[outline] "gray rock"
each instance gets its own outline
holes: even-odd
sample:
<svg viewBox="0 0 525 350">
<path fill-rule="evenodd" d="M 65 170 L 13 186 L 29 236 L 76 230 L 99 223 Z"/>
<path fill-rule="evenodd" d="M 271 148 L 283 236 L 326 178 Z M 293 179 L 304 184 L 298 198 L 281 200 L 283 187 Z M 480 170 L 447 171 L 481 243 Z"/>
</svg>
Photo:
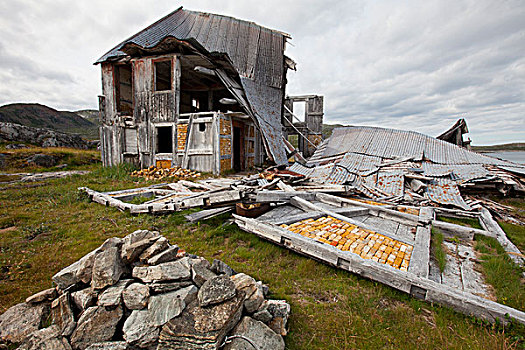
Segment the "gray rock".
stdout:
<svg viewBox="0 0 525 350">
<path fill-rule="evenodd" d="M 212 272 L 209 268 L 210 265 L 208 261 L 204 260 L 202 261 L 198 261 L 193 263 L 192 266 L 192 279 L 195 284 L 200 287 L 201 286 L 208 280 L 213 278 L 217 276 L 214 272 Z"/>
<path fill-rule="evenodd" d="M 67 147 L 83 149 L 87 149 L 89 144 L 78 135 L 65 133 L 49 129 L 29 127 L 14 123 L 0 122 L 0 138 L 8 141 L 23 142 L 32 144 L 36 144 L 43 147 Z"/>
<path fill-rule="evenodd" d="M 127 279 L 125 280 L 121 280 L 114 285 L 107 288 L 99 295 L 98 300 L 98 305 L 108 307 L 119 305 L 121 303 L 123 291 L 125 290 L 128 285 L 132 283 L 133 280 Z"/>
<path fill-rule="evenodd" d="M 101 289 L 114 284 L 118 281 L 123 272 L 123 268 L 118 247 L 111 247 L 96 253 L 93 265 L 91 286 L 94 290 Z"/>
<path fill-rule="evenodd" d="M 235 284 L 230 280 L 230 278 L 224 275 L 221 275 L 208 280 L 203 284 L 198 293 L 198 298 L 200 306 L 202 307 L 210 305 L 217 304 L 230 299 L 234 297 L 236 294 Z"/>
<path fill-rule="evenodd" d="M 175 260 L 177 258 L 177 254 L 179 250 L 179 247 L 175 245 L 176 246 L 171 246 L 167 249 L 150 258 L 147 262 L 148 265 L 158 265 L 158 264 L 166 262 Z"/>
<path fill-rule="evenodd" d="M 252 316 L 254 319 L 262 322 L 266 324 L 272 320 L 273 316 L 268 310 L 268 303 L 266 299 L 261 305 L 259 308 Z"/>
<path fill-rule="evenodd" d="M 76 262 L 63 269 L 56 274 L 52 278 L 53 282 L 61 289 L 64 290 L 82 281 L 83 282 L 88 283 L 91 278 L 92 267 L 95 255 L 98 251 L 96 250 L 89 253 Z"/>
<path fill-rule="evenodd" d="M 95 343 L 89 346 L 86 350 L 125 350 L 129 349 L 127 343 L 124 341 L 110 341 L 108 342 L 101 342 Z"/>
<path fill-rule="evenodd" d="M 141 230 L 136 230 L 123 238 L 123 248 L 130 245 L 143 240 L 155 237 L 160 236 L 159 232 L 155 231 Z"/>
<path fill-rule="evenodd" d="M 84 289 L 71 293 L 71 298 L 76 307 L 81 311 L 83 311 L 89 307 L 95 305 L 97 298 L 97 294 L 90 289 L 89 287 Z"/>
<path fill-rule="evenodd" d="M 243 303 L 243 295 L 237 295 L 231 299 L 222 303 L 203 308 L 199 307 L 197 299 L 189 304 L 180 316 L 172 319 L 163 326 L 159 338 L 159 344 L 157 350 L 178 349 L 199 349 L 214 350 L 219 348 L 228 332 L 236 325 L 242 315 Z"/>
<path fill-rule="evenodd" d="M 183 288 L 192 285 L 192 281 L 182 281 L 178 282 L 154 282 L 148 285 L 150 288 L 151 292 L 156 294 L 165 293 Z"/>
<path fill-rule="evenodd" d="M 143 348 L 149 347 L 153 345 L 158 341 L 160 329 L 153 324 L 149 311 L 145 309 L 146 310 L 134 310 L 124 323 L 123 330 L 123 337 L 129 344 Z"/>
<path fill-rule="evenodd" d="M 109 248 L 119 247 L 122 243 L 122 239 L 114 237 L 106 240 L 100 247 L 87 254 L 78 261 L 63 269 L 53 276 L 53 280 L 62 291 L 80 282 L 86 283 L 90 283 L 92 276 L 93 266 L 96 255 L 101 252 Z"/>
<path fill-rule="evenodd" d="M 126 307 L 131 310 L 139 310 L 144 308 L 147 306 L 149 297 L 150 295 L 148 286 L 140 283 L 133 283 L 126 288 L 122 293 L 123 300 Z"/>
<path fill-rule="evenodd" d="M 24 144 L 8 144 L 4 147 L 7 149 L 17 149 L 28 148 L 28 146 Z"/>
<path fill-rule="evenodd" d="M 59 160 L 55 157 L 50 155 L 42 154 L 36 154 L 26 159 L 27 163 L 31 164 L 32 165 L 43 167 L 51 167 L 56 165 L 58 161 Z"/>
<path fill-rule="evenodd" d="M 154 281 L 159 282 L 164 281 L 183 280 L 191 278 L 191 271 L 190 258 L 185 257 L 173 262 L 163 263 L 155 266 L 137 267 L 134 268 L 132 273 L 133 277 L 140 279 L 144 282 L 148 283 Z"/>
<path fill-rule="evenodd" d="M 76 323 L 74 318 L 74 314 L 70 302 L 70 295 L 67 291 L 58 298 L 53 301 L 51 305 L 51 309 L 52 321 L 54 325 L 58 326 L 61 336 L 70 336 L 76 327 Z"/>
<path fill-rule="evenodd" d="M 167 240 L 164 236 L 160 236 L 153 244 L 146 249 L 140 254 L 139 259 L 142 262 L 146 262 L 152 257 L 166 250 L 169 246 L 168 238 Z"/>
<path fill-rule="evenodd" d="M 95 306 L 89 308 L 83 312 L 71 337 L 71 344 L 73 348 L 83 350 L 93 343 L 101 342 L 111 340 L 115 332 L 117 325 L 122 317 L 123 313 L 122 307 L 119 306 L 112 310 L 108 310 L 103 307 Z"/>
<path fill-rule="evenodd" d="M 52 326 L 42 329 L 36 331 L 32 333 L 28 336 L 17 350 L 70 350 L 72 349 L 67 339 L 61 336 L 60 328 L 56 325 L 52 325 Z"/>
<path fill-rule="evenodd" d="M 160 236 L 148 238 L 128 245 L 123 245 L 121 253 L 121 257 L 123 261 L 129 264 L 135 262 L 143 252 L 153 245 L 156 241 L 160 239 Z"/>
<path fill-rule="evenodd" d="M 148 309 L 152 322 L 156 326 L 161 326 L 173 318 L 179 316 L 187 305 L 196 297 L 198 289 L 192 285 L 176 291 L 157 295 L 151 297 L 148 305 Z"/>
<path fill-rule="evenodd" d="M 20 303 L 6 310 L 0 317 L 0 341 L 6 341 L 16 343 L 22 342 L 26 336 L 39 329 L 43 320 L 47 318 L 49 314 L 49 303 L 42 303 L 35 305 L 31 305 L 24 303 Z"/>
<path fill-rule="evenodd" d="M 267 309 L 272 316 L 272 320 L 267 323 L 270 328 L 276 333 L 285 336 L 287 333 L 286 325 L 291 311 L 290 305 L 284 300 L 267 300 Z"/>
<path fill-rule="evenodd" d="M 50 288 L 35 294 L 25 299 L 26 303 L 31 304 L 36 304 L 45 301 L 50 301 L 56 298 L 57 296 L 57 292 L 55 288 Z"/>
<path fill-rule="evenodd" d="M 211 268 L 211 270 L 217 274 L 224 274 L 230 277 L 236 274 L 236 272 L 228 265 L 220 260 L 214 259 Z"/>
<path fill-rule="evenodd" d="M 283 338 L 279 335 L 275 333 L 267 326 L 262 322 L 252 319 L 251 317 L 245 316 L 237 326 L 232 330 L 231 335 L 241 336 L 251 340 L 258 350 L 284 350 L 285 346 Z M 253 350 L 254 348 L 252 344 L 243 338 L 235 338 L 223 348 L 226 350 Z"/>
<path fill-rule="evenodd" d="M 235 285 L 235 287 L 238 291 L 242 291 L 245 295 L 245 300 L 244 305 L 248 313 L 252 313 L 259 309 L 260 306 L 264 300 L 264 294 L 262 289 L 262 285 L 258 283 L 251 277 L 243 273 L 239 273 L 231 277 L 231 279 Z"/>
</svg>

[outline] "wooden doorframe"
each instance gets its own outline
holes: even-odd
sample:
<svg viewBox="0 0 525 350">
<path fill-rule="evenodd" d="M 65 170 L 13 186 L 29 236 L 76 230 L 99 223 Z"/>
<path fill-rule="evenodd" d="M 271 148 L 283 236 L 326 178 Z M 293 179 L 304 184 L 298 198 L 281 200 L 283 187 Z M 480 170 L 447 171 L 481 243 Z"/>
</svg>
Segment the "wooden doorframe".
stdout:
<svg viewBox="0 0 525 350">
<path fill-rule="evenodd" d="M 241 171 L 245 170 L 245 140 L 244 136 L 245 132 L 245 123 L 236 120 L 232 120 L 232 137 L 233 135 L 232 144 L 232 151 L 233 165 L 235 169 L 235 165 L 236 167 L 234 153 L 235 155 L 235 148 L 237 145 L 235 134 L 235 128 L 239 129 L 239 138 L 238 142 L 239 152 L 239 162 L 240 168 L 235 170 Z"/>
</svg>

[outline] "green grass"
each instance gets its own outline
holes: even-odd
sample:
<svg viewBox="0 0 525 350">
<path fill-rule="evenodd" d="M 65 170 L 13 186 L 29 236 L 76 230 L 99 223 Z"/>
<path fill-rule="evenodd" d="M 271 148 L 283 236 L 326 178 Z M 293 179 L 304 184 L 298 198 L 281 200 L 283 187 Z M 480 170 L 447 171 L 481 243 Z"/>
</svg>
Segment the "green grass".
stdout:
<svg viewBox="0 0 525 350">
<path fill-rule="evenodd" d="M 440 216 L 437 217 L 438 220 L 458 225 L 470 227 L 478 229 L 483 229 L 481 225 L 480 224 L 478 219 L 470 218 L 455 218 Z"/>
<path fill-rule="evenodd" d="M 489 284 L 493 286 L 498 302 L 505 304 L 517 309 L 525 310 L 525 284 L 522 275 L 525 270 L 516 265 L 510 258 L 503 248 L 495 238 L 479 235 L 475 235 L 475 249 L 481 253 L 481 263 L 486 280 Z"/>
<path fill-rule="evenodd" d="M 27 148 L 17 149 L 5 149 L 5 143 L 0 148 L 0 152 L 6 155 L 4 160 L 5 164 L 0 172 L 9 173 L 45 172 L 50 171 L 82 169 L 88 169 L 100 162 L 100 152 L 95 150 L 85 150 L 57 147 L 49 147 L 47 148 L 31 146 Z M 28 164 L 26 159 L 36 154 L 44 154 L 53 156 L 58 160 L 57 165 L 68 164 L 63 168 L 58 168 L 55 166 L 47 168 L 40 167 Z"/>
<path fill-rule="evenodd" d="M 525 226 L 517 225 L 500 221 L 499 223 L 500 227 L 504 230 L 507 236 L 518 248 L 522 253 L 525 253 Z"/>
<path fill-rule="evenodd" d="M 438 229 L 432 227 L 431 247 L 433 256 L 437 262 L 440 270 L 442 273 L 445 269 L 446 265 L 446 253 L 443 246 L 444 236 L 442 232 Z"/>
<path fill-rule="evenodd" d="M 37 187 L 6 186 L 0 193 L 0 293 L 0 312 L 23 300 L 28 296 L 51 286 L 51 276 L 97 247 L 107 238 L 115 236 L 122 237 L 137 229 L 157 229 L 173 243 L 191 253 L 195 253 L 208 259 L 221 259 L 238 271 L 246 273 L 269 285 L 272 299 L 287 299 L 292 307 L 288 334 L 285 338 L 287 349 L 432 349 L 436 348 L 457 349 L 504 349 L 522 346 L 523 342 L 517 344 L 516 339 L 525 332 L 525 327 L 514 325 L 509 327 L 485 325 L 450 309 L 422 302 L 396 290 L 302 256 L 246 233 L 234 225 L 224 225 L 228 214 L 192 225 L 185 221 L 182 213 L 160 216 L 142 215 L 134 216 L 88 201 L 76 191 L 78 187 L 85 186 L 101 191 L 131 188 L 149 184 L 130 177 L 123 168 L 102 169 L 99 165 L 93 165 L 93 172 L 88 175 L 48 181 Z"/>
</svg>

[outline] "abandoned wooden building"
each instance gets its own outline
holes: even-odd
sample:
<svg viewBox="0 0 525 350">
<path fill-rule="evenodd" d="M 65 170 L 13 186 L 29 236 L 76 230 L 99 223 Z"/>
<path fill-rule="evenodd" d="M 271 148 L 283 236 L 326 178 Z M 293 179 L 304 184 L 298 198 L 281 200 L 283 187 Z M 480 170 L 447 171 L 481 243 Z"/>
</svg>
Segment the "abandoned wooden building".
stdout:
<svg viewBox="0 0 525 350">
<path fill-rule="evenodd" d="M 283 54 L 289 35 L 254 23 L 220 15 L 185 10 L 181 7 L 118 45 L 100 58 L 95 64 L 101 64 L 102 76 L 102 94 L 99 98 L 101 147 L 103 164 L 109 166 L 124 162 L 131 162 L 143 168 L 153 165 L 160 167 L 178 166 L 217 174 L 231 169 L 240 170 L 261 164 L 267 159 L 277 164 L 286 164 L 293 149 L 284 137 L 290 134 L 298 134 L 300 150 L 307 154 L 313 153 L 313 147 L 321 142 L 322 96 L 307 96 L 286 102 L 285 88 L 287 69 L 295 69 L 295 62 Z M 306 103 L 305 119 L 294 123 L 290 109 L 285 116 L 285 103 L 293 108 L 294 101 Z"/>
</svg>

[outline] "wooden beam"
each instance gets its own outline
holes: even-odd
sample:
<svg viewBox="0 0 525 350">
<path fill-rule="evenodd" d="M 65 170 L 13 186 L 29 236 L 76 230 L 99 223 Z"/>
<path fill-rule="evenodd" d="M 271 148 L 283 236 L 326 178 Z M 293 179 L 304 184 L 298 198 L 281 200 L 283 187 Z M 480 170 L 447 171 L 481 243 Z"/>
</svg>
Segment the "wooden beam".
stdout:
<svg viewBox="0 0 525 350">
<path fill-rule="evenodd" d="M 480 222 L 482 226 L 488 231 L 494 234 L 496 238 L 512 260 L 519 265 L 524 266 L 525 262 L 524 254 L 510 241 L 503 230 L 499 225 L 493 218 L 489 211 L 485 207 L 481 211 L 481 215 Z"/>
<path fill-rule="evenodd" d="M 285 191 L 259 191 L 256 195 L 256 202 L 289 202 L 291 198 L 295 196 L 307 199 L 308 200 L 315 200 L 315 193 L 304 191 L 287 192 Z"/>
<path fill-rule="evenodd" d="M 492 232 L 464 226 L 445 222 L 437 220 L 432 220 L 432 226 L 443 231 L 443 233 L 459 237 L 465 239 L 469 240 L 473 240 L 474 234 L 479 234 L 491 237 L 496 238 L 496 235 Z"/>
<path fill-rule="evenodd" d="M 388 206 L 383 206 L 373 205 L 357 201 L 328 194 L 324 193 L 319 193 L 316 195 L 316 199 L 322 202 L 329 204 L 340 206 L 349 206 L 347 205 L 363 207 L 370 209 L 372 215 L 376 212 L 376 215 L 385 218 L 394 220 L 394 218 L 401 219 L 403 221 L 396 220 L 396 221 L 404 224 L 417 225 L 418 223 L 427 224 L 430 220 L 429 218 L 400 212 L 392 209 Z"/>
<path fill-rule="evenodd" d="M 217 208 L 202 210 L 198 212 L 186 215 L 185 216 L 186 219 L 190 222 L 195 222 L 203 220 L 206 220 L 225 213 L 230 212 L 234 210 L 234 206 L 226 206 L 228 207 Z"/>
</svg>

